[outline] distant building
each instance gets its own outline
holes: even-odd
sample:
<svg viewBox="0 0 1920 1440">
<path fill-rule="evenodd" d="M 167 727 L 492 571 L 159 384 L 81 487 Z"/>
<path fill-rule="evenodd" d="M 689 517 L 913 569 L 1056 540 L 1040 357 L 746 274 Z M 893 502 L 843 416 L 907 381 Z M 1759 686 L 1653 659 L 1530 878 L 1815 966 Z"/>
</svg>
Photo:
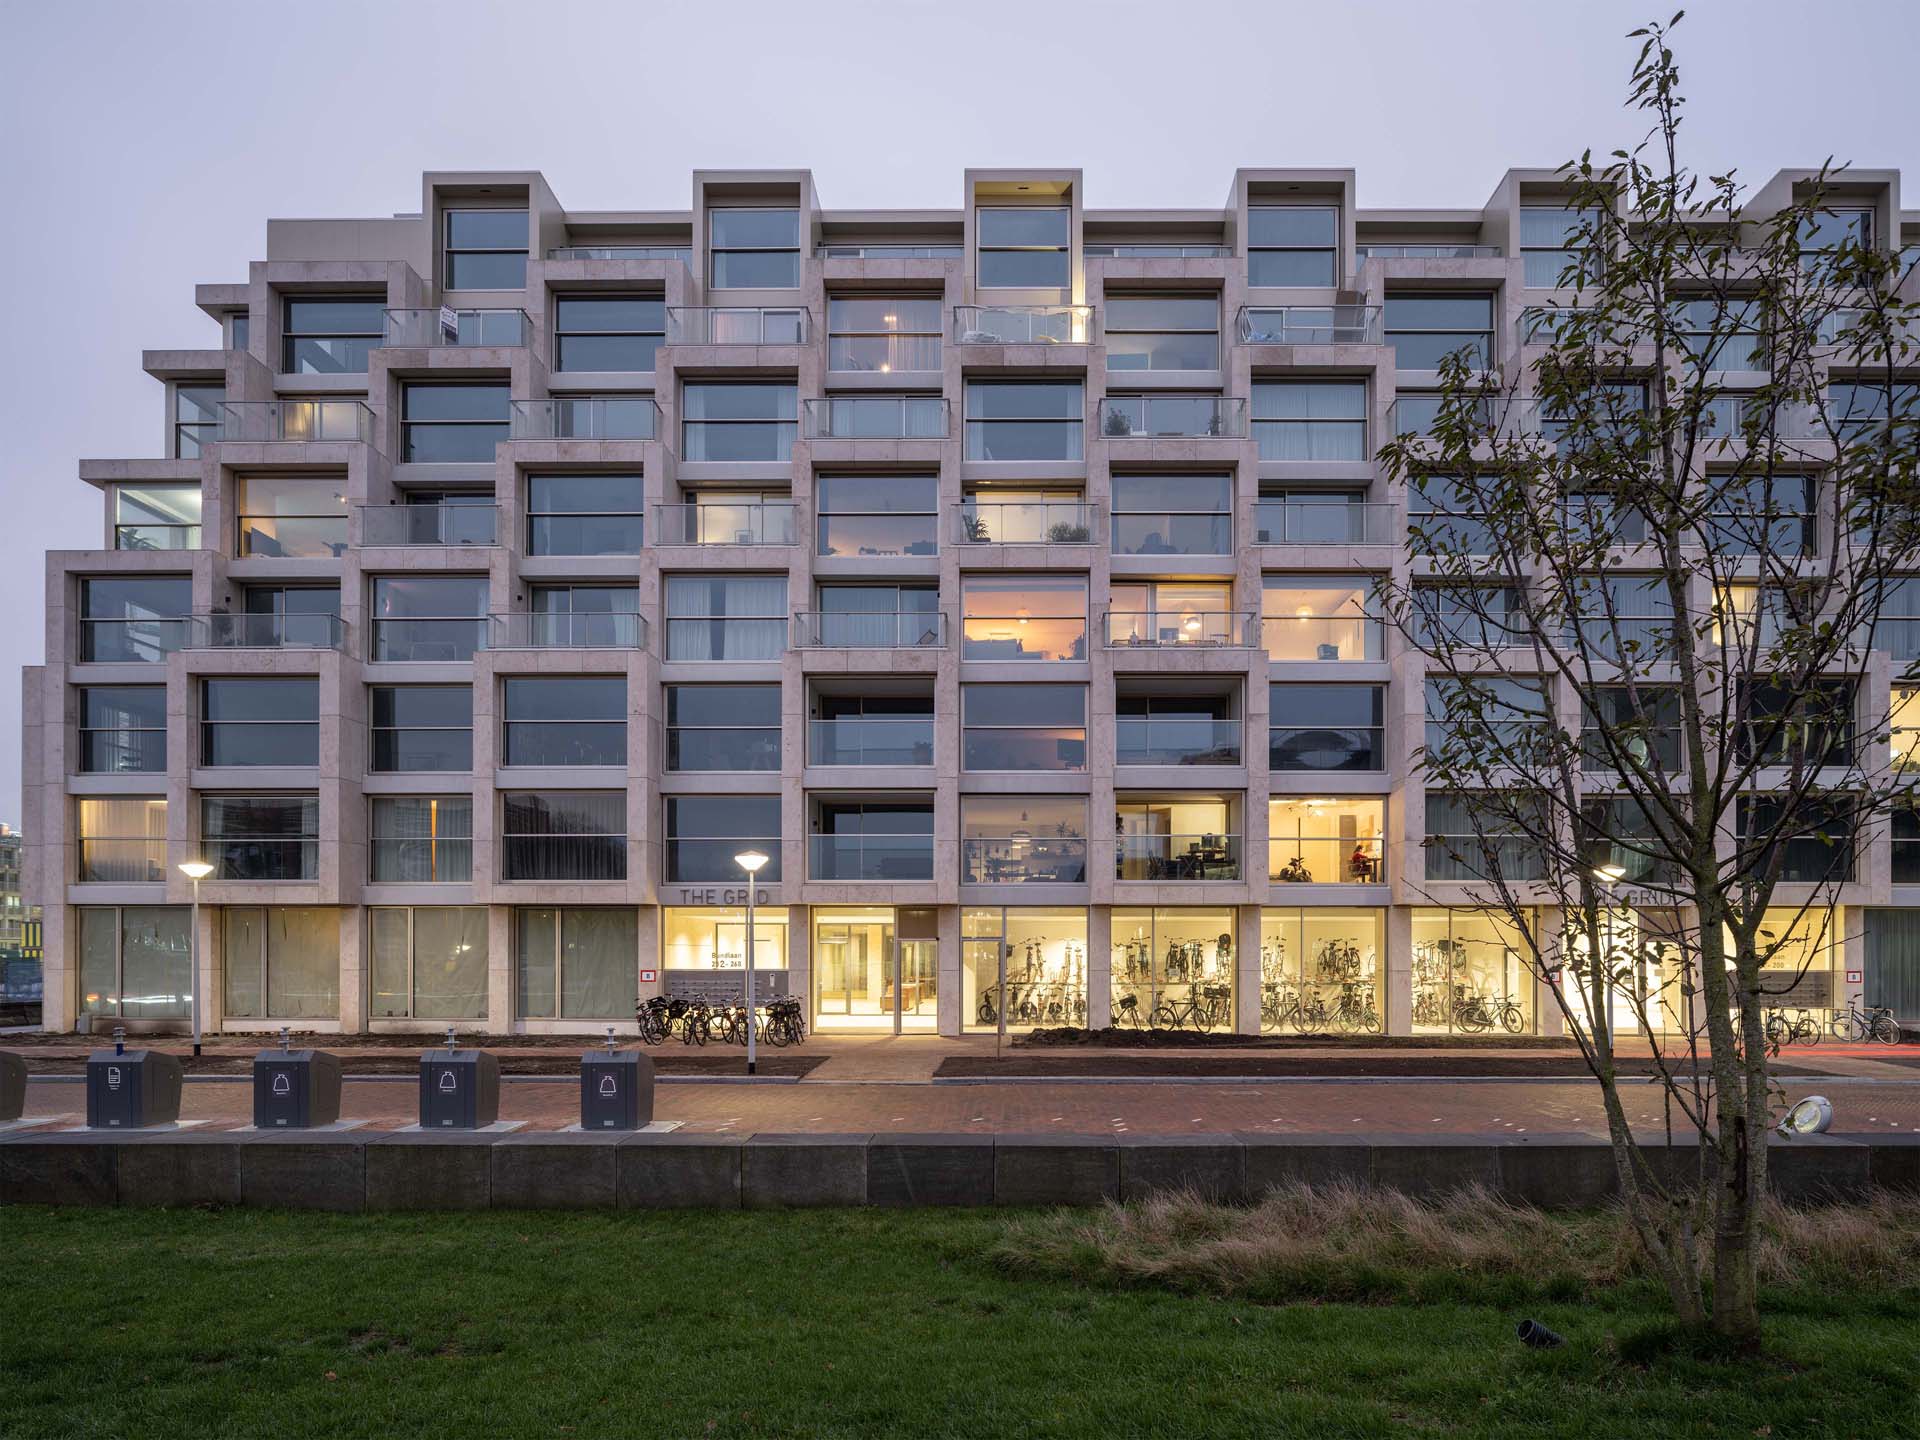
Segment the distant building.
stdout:
<svg viewBox="0 0 1920 1440">
<path fill-rule="evenodd" d="M 24 837 L 5 822 L 0 822 L 0 1002 L 37 1001 L 41 998 L 41 906 L 25 904 L 21 888 Z"/>
</svg>

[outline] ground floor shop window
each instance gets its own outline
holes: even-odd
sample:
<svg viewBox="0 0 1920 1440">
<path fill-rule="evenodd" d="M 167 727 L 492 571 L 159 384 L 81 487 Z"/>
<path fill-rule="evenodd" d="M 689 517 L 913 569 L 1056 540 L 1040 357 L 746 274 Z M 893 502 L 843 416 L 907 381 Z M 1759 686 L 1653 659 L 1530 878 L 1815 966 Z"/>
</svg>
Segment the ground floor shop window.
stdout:
<svg viewBox="0 0 1920 1440">
<path fill-rule="evenodd" d="M 1811 1011 L 1816 1025 L 1824 1027 L 1841 994 L 1840 975 L 1844 933 L 1842 907 L 1816 908 L 1772 907 L 1765 911 L 1755 939 L 1762 959 L 1761 987 L 1764 1008 Z"/>
<path fill-rule="evenodd" d="M 961 1015 L 964 1030 L 993 1033 L 1004 1023 L 1007 1029 L 1086 1025 L 1088 922 L 1086 909 L 1038 907 L 970 907 L 962 915 Z"/>
<path fill-rule="evenodd" d="M 427 1020 L 485 1020 L 488 1015 L 489 913 L 482 907 L 374 907 L 369 912 L 371 1000 L 369 1013 L 372 1018 L 409 1018 Z"/>
<path fill-rule="evenodd" d="M 338 1019 L 340 955 L 338 911 L 327 907 L 282 907 L 236 906 L 225 909 L 225 1008 L 228 1018 L 263 1019 Z"/>
<path fill-rule="evenodd" d="M 1383 993 L 1384 913 L 1376 909 L 1266 909 L 1261 918 L 1261 1028 L 1263 1032 L 1323 1033 L 1328 1032 L 1379 1033 L 1384 1029 L 1385 1003 Z"/>
<path fill-rule="evenodd" d="M 1123 909 L 1111 911 L 1111 973 L 1112 1023 L 1117 1026 L 1150 1025 L 1163 1029 L 1234 1030 L 1235 912 L 1230 909 Z"/>
<path fill-rule="evenodd" d="M 811 958 L 817 1030 L 857 1030 L 894 1029 L 929 1032 L 937 1028 L 938 944 L 933 910 L 876 906 L 833 906 L 814 909 Z"/>
<path fill-rule="evenodd" d="M 632 1017 L 637 989 L 637 915 L 632 908 L 523 908 L 516 909 L 514 922 L 518 1012 L 521 1018 L 615 1019 Z"/>
<path fill-rule="evenodd" d="M 1537 1028 L 1534 1001 L 1533 966 L 1526 936 L 1503 912 L 1466 908 L 1415 909 L 1411 918 L 1412 1024 L 1413 1033 L 1530 1033 Z"/>
<path fill-rule="evenodd" d="M 683 908 L 667 908 L 663 913 L 662 963 L 666 970 L 743 970 L 746 941 L 746 911 L 742 908 Z M 788 969 L 788 912 L 784 906 L 757 907 L 754 914 L 755 971 Z"/>
<path fill-rule="evenodd" d="M 79 963 L 79 1006 L 81 1013 L 124 1019 L 185 1019 L 191 1011 L 190 909 L 183 906 L 128 906 L 124 907 L 82 907 L 77 910 Z"/>
<path fill-rule="evenodd" d="M 1616 1034 L 1683 1030 L 1689 1022 L 1689 1005 L 1675 912 L 1664 910 L 1639 911 L 1623 907 L 1599 913 L 1599 937 L 1603 961 L 1598 973 L 1604 982 L 1610 1031 Z M 1588 936 L 1572 920 L 1563 947 L 1564 963 L 1554 975 L 1565 1008 L 1582 1032 L 1593 1034 L 1595 969 Z"/>
</svg>

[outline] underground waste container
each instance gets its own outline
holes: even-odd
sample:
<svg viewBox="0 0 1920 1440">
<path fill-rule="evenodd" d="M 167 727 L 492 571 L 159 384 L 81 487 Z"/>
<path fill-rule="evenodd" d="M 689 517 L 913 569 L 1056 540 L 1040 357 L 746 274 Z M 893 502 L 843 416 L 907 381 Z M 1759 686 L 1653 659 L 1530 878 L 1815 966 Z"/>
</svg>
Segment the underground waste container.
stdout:
<svg viewBox="0 0 1920 1440">
<path fill-rule="evenodd" d="M 180 1061 L 170 1054 L 146 1050 L 101 1050 L 89 1055 L 86 1074 L 87 1123 L 90 1128 L 143 1128 L 178 1122 L 184 1076 Z"/>
<path fill-rule="evenodd" d="M 497 1057 L 487 1052 L 473 1049 L 445 1048 L 426 1051 L 421 1058 L 419 1085 L 419 1125 L 424 1129 L 480 1129 L 495 1123 L 498 1117 L 499 1070 Z"/>
<path fill-rule="evenodd" d="M 0 1052 L 0 1123 L 19 1120 L 24 1112 L 27 1071 L 24 1057 L 13 1052 Z"/>
<path fill-rule="evenodd" d="M 260 1129 L 325 1127 L 339 1120 L 342 1070 L 340 1058 L 330 1053 L 309 1049 L 273 1049 L 260 1051 L 253 1061 L 253 1124 Z"/>
<path fill-rule="evenodd" d="M 650 1057 L 634 1050 L 603 1050 L 584 1052 L 581 1063 L 581 1126 L 584 1131 L 637 1130 L 652 1122 L 655 1067 Z"/>
</svg>

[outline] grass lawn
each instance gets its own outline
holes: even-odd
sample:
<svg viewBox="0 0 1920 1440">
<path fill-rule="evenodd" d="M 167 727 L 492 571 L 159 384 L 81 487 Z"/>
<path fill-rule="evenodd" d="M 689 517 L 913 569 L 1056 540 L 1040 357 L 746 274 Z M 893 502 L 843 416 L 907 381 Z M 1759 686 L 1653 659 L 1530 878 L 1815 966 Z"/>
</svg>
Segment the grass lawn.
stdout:
<svg viewBox="0 0 1920 1440">
<path fill-rule="evenodd" d="M 1920 1397 L 1920 1299 L 1912 1286 L 1774 1291 L 1766 1358 L 1728 1363 L 1691 1359 L 1660 1344 L 1661 1306 L 1638 1281 L 1599 1294 L 1500 1286 L 1499 1303 L 1270 1304 L 1008 1270 L 988 1257 L 1019 1220 L 991 1212 L 831 1212 L 328 1217 L 311 1213 L 59 1210 L 0 1209 L 8 1281 L 0 1305 L 0 1435 L 681 1436 L 1314 1436 L 1418 1434 L 1561 1436 L 1854 1436 L 1910 1434 Z M 1528 1352 L 1511 1335 L 1520 1315 L 1532 1314 L 1569 1337 L 1564 1351 Z"/>
</svg>

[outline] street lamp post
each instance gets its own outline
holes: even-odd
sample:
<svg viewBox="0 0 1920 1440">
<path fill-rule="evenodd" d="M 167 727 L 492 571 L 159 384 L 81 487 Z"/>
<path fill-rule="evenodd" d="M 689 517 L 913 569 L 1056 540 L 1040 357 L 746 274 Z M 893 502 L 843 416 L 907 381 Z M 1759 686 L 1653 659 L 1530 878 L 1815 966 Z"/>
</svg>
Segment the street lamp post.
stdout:
<svg viewBox="0 0 1920 1440">
<path fill-rule="evenodd" d="M 191 1019 L 193 1035 L 193 1055 L 198 1058 L 202 1052 L 202 1017 L 199 956 L 200 905 L 199 890 L 201 880 L 211 873 L 214 867 L 201 859 L 181 863 L 177 868 L 192 881 L 193 893 L 190 926 L 190 977 Z"/>
<path fill-rule="evenodd" d="M 754 927 L 754 902 L 758 871 L 770 862 L 767 855 L 754 849 L 735 855 L 735 861 L 747 873 L 745 948 L 744 958 L 747 1062 L 747 1072 L 750 1077 L 756 1073 L 755 980 Z"/>
</svg>

